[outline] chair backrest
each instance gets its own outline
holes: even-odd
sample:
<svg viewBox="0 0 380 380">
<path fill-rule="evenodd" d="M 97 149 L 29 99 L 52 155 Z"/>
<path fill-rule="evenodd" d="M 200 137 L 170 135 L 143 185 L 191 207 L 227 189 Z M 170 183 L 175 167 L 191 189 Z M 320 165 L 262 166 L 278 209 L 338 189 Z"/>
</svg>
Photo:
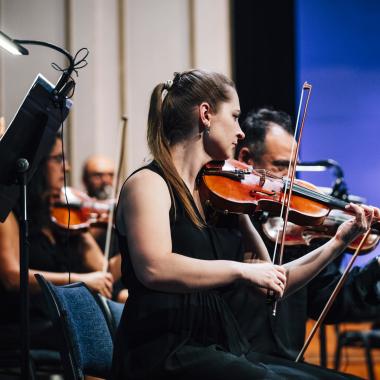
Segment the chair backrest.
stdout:
<svg viewBox="0 0 380 380">
<path fill-rule="evenodd" d="M 108 324 L 99 305 L 94 296 L 84 283 L 78 283 L 62 286 L 56 286 L 46 280 L 43 276 L 36 274 L 36 277 L 42 289 L 46 299 L 53 324 L 60 331 L 62 336 L 61 353 L 64 367 L 65 379 L 83 379 L 84 375 L 89 375 L 106 378 L 110 375 L 112 359 L 113 342 Z"/>
</svg>

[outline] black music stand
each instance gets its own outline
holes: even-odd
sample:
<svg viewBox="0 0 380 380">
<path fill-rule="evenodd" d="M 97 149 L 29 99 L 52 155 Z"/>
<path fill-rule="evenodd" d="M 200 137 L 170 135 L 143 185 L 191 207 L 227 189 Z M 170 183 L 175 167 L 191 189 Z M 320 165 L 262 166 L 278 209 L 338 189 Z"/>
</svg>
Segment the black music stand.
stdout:
<svg viewBox="0 0 380 380">
<path fill-rule="evenodd" d="M 29 256 L 27 239 L 28 235 L 27 200 L 27 185 L 35 172 L 42 158 L 46 156 L 54 144 L 58 130 L 67 116 L 72 103 L 63 95 L 57 94 L 53 85 L 46 80 L 43 76 L 39 74 L 28 92 L 14 118 L 0 141 L 0 222 L 4 222 L 10 211 L 16 206 L 18 199 L 20 203 L 20 304 L 21 316 L 20 320 L 21 344 L 21 373 L 23 378 L 29 378 L 30 370 L 29 356 L 30 344 L 29 311 L 29 287 L 28 278 Z"/>
</svg>

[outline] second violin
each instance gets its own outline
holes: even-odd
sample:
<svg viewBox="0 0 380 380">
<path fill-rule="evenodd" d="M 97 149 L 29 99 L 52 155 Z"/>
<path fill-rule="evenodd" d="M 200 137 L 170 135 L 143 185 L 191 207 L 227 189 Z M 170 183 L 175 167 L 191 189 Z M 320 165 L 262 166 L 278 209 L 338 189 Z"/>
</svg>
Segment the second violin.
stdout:
<svg viewBox="0 0 380 380">
<path fill-rule="evenodd" d="M 286 230 L 286 234 L 284 242 L 286 246 L 297 246 L 302 245 L 306 246 L 310 245 L 313 241 L 318 239 L 327 240 L 333 237 L 341 224 L 352 217 L 348 214 L 338 210 L 332 210 L 321 225 L 311 226 L 300 226 L 290 222 L 287 226 Z M 262 224 L 262 232 L 273 242 L 275 242 L 279 233 L 279 239 L 282 239 L 283 224 L 283 220 L 278 217 L 271 217 Z M 378 245 L 380 241 L 380 234 L 375 229 L 367 238 L 361 249 L 361 254 L 365 254 L 374 250 Z M 347 251 L 350 252 L 354 252 L 360 243 L 362 235 L 349 244 Z"/>
<path fill-rule="evenodd" d="M 74 189 L 70 187 L 66 187 L 66 195 L 64 189 L 61 190 L 61 196 L 59 200 L 55 202 L 51 208 L 51 214 L 52 220 L 59 228 L 74 230 L 81 230 L 89 228 L 92 225 L 107 225 L 110 210 L 114 201 L 113 200 L 99 201 L 78 190 Z M 68 203 L 66 203 L 66 196 L 67 196 Z"/>
<path fill-rule="evenodd" d="M 284 194 L 288 181 L 286 177 L 281 178 L 265 170 L 255 170 L 250 166 L 235 160 L 212 162 L 206 165 L 199 180 L 199 189 L 202 202 L 224 213 L 239 213 L 252 214 L 262 211 L 266 211 L 272 216 L 280 216 Z M 310 226 L 321 225 L 332 210 L 340 210 L 344 213 L 349 215 L 345 208 L 348 203 L 320 192 L 317 187 L 304 181 L 295 180 L 292 197 L 289 206 L 289 221 L 299 225 Z M 376 231 L 380 231 L 380 224 L 378 220 L 374 222 L 373 227 Z"/>
</svg>

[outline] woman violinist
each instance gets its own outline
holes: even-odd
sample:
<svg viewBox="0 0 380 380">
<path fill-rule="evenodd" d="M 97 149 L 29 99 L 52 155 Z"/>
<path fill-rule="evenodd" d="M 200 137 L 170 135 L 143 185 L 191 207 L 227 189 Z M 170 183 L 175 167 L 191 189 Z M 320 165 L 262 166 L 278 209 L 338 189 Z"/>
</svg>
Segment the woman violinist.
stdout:
<svg viewBox="0 0 380 380">
<path fill-rule="evenodd" d="M 218 227 L 207 224 L 199 197 L 197 186 L 197 176 L 202 167 L 211 160 L 224 160 L 233 156 L 237 142 L 244 137 L 238 122 L 240 111 L 239 101 L 233 82 L 220 74 L 196 70 L 174 75 L 174 80 L 157 85 L 152 93 L 148 119 L 148 142 L 154 161 L 131 175 L 122 189 L 116 216 L 116 223 L 123 260 L 122 265 L 123 278 L 130 292 L 118 331 L 114 349 L 113 379 L 130 379 L 257 379 L 308 378 L 307 365 L 289 362 L 264 365 L 252 358 L 250 347 L 230 309 L 223 299 L 223 293 L 234 283 L 243 282 L 249 287 L 263 289 L 264 298 L 268 288 L 281 298 L 285 292 L 293 291 L 303 285 L 341 252 L 351 240 L 368 228 L 373 216 L 373 210 L 351 205 L 349 209 L 356 214 L 353 220 L 344 224 L 318 255 L 312 252 L 304 257 L 284 266 L 270 264 L 267 249 L 246 215 L 240 216 L 227 227 Z M 261 263 L 242 263 L 245 251 L 252 251 Z"/>
<path fill-rule="evenodd" d="M 58 231 L 51 221 L 50 210 L 51 204 L 60 194 L 64 179 L 62 152 L 62 141 L 58 136 L 48 156 L 44 159 L 34 175 L 28 187 L 29 243 L 29 283 L 31 295 L 30 307 L 31 323 L 31 347 L 44 348 L 56 348 L 56 339 L 49 334 L 50 324 L 44 301 L 34 274 L 39 273 L 55 284 L 62 285 L 69 283 L 69 273 L 71 282 L 83 281 L 92 289 L 106 296 L 111 297 L 113 279 L 111 274 L 101 272 L 104 258 L 101 251 L 90 234 L 86 232 L 78 233 L 70 238 L 68 244 L 66 231 Z M 1 342 L 8 348 L 13 344 L 17 344 L 17 337 L 11 335 L 19 330 L 15 323 L 19 317 L 19 228 L 17 220 L 17 210 L 14 210 L 0 226 L 0 289 L 2 308 L 0 315 Z"/>
</svg>

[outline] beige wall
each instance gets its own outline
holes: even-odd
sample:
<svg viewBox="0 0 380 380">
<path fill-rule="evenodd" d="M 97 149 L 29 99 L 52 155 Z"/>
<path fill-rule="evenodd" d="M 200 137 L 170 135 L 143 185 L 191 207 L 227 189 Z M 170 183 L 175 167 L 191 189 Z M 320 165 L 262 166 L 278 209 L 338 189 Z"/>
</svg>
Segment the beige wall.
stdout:
<svg viewBox="0 0 380 380">
<path fill-rule="evenodd" d="M 15 38 L 26 39 L 38 39 L 66 47 L 73 53 L 83 46 L 90 50 L 87 67 L 79 72 L 72 113 L 65 131 L 70 137 L 70 153 L 73 169 L 73 185 L 80 186 L 80 172 L 83 160 L 90 154 L 101 153 L 114 157 L 117 149 L 122 112 L 128 117 L 127 150 L 127 167 L 129 172 L 140 165 L 149 157 L 145 141 L 146 120 L 150 93 L 156 84 L 171 78 L 174 71 L 182 71 L 195 66 L 231 74 L 230 45 L 229 0 L 23 0 L 0 0 L 0 30 Z M 29 47 L 30 55 L 26 57 L 11 56 L 4 52 L 0 52 L 0 114 L 4 114 L 8 123 L 36 74 L 40 72 L 54 83 L 60 75 L 49 66 L 52 61 L 62 65 L 66 62 L 63 57 L 51 50 L 40 47 Z M 119 17 L 120 10 L 124 13 Z"/>
</svg>

